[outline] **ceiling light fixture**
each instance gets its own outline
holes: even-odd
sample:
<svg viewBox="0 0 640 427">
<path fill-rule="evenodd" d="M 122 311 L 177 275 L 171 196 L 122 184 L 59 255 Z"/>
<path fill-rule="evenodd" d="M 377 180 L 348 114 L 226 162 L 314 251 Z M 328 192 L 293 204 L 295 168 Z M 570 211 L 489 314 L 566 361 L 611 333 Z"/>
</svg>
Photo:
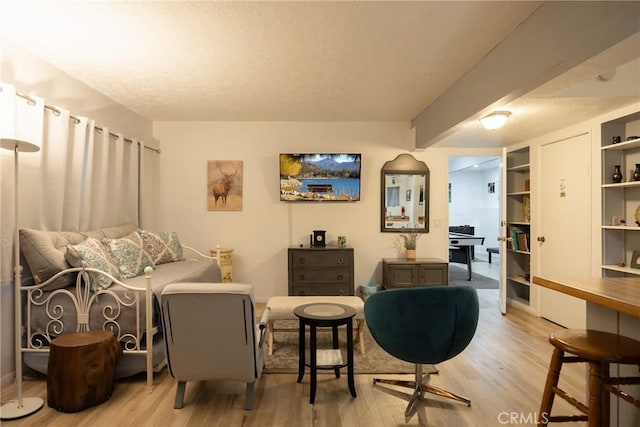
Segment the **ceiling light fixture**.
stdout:
<svg viewBox="0 0 640 427">
<path fill-rule="evenodd" d="M 484 117 L 479 120 L 483 127 L 488 130 L 493 130 L 501 128 L 505 123 L 511 114 L 509 111 L 496 111 Z"/>
</svg>

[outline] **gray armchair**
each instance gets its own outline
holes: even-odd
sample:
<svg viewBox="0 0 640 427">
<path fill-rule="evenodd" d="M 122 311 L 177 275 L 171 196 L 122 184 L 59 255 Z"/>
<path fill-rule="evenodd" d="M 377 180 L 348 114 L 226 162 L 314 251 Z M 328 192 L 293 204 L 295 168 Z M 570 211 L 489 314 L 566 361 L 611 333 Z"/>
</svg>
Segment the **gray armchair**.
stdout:
<svg viewBox="0 0 640 427">
<path fill-rule="evenodd" d="M 161 297 L 163 332 L 165 338 L 168 368 L 171 376 L 178 381 L 174 406 L 177 409 L 182 408 L 187 381 L 222 380 L 236 380 L 246 382 L 245 409 L 253 409 L 255 401 L 254 382 L 259 378 L 264 367 L 265 347 L 265 339 L 267 335 L 268 310 L 266 310 L 260 323 L 256 324 L 254 308 L 253 289 L 251 285 L 232 283 L 176 283 L 164 287 Z"/>
</svg>

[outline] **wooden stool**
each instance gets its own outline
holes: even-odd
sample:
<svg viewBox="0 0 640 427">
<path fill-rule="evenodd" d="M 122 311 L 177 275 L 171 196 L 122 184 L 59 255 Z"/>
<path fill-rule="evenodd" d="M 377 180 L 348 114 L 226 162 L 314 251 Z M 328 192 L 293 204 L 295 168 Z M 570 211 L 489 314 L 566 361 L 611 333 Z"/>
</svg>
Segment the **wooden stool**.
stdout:
<svg viewBox="0 0 640 427">
<path fill-rule="evenodd" d="M 554 422 L 588 421 L 588 426 L 593 427 L 609 426 L 609 392 L 614 393 L 640 409 L 640 401 L 634 399 L 615 386 L 622 384 L 640 384 L 640 377 L 609 377 L 609 363 L 640 365 L 640 342 L 630 338 L 611 333 L 592 330 L 569 330 L 553 331 L 549 337 L 549 342 L 555 347 L 553 353 L 543 394 L 538 421 L 539 426 Z M 558 387 L 559 375 L 563 363 L 576 363 L 585 362 L 589 364 L 589 395 L 588 406 L 574 398 Z M 585 415 L 557 416 L 552 416 L 551 411 L 555 395 L 559 396 L 581 411 Z M 565 352 L 573 356 L 564 356 Z"/>
<path fill-rule="evenodd" d="M 123 354 L 122 348 L 111 331 L 91 331 L 87 332 L 68 333 L 52 340 L 49 354 L 47 374 L 47 394 L 48 406 L 63 412 L 76 412 L 104 402 L 110 398 L 114 387 L 115 369 Z"/>
</svg>

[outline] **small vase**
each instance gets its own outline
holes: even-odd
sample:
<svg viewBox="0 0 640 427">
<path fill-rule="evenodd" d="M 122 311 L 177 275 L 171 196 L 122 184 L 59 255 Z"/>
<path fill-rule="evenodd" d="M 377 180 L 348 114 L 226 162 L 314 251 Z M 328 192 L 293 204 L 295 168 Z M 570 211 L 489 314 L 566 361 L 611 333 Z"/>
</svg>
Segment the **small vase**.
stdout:
<svg viewBox="0 0 640 427">
<path fill-rule="evenodd" d="M 621 172 L 621 166 L 619 165 L 615 165 L 614 168 L 614 172 L 612 176 L 612 182 L 615 183 L 621 183 L 623 178 L 623 176 Z"/>
<path fill-rule="evenodd" d="M 633 173 L 633 181 L 640 181 L 640 162 L 639 164 L 635 164 L 635 169 Z"/>
<path fill-rule="evenodd" d="M 416 249 L 406 249 L 406 259 L 411 260 L 415 260 L 416 258 Z"/>
</svg>

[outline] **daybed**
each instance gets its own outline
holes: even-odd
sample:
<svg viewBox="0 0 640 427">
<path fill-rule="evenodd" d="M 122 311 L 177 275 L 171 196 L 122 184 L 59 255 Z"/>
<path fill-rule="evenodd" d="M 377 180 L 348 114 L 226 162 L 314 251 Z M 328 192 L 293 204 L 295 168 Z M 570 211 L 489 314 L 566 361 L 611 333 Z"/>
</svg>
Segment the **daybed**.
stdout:
<svg viewBox="0 0 640 427">
<path fill-rule="evenodd" d="M 25 272 L 22 277 L 33 277 L 33 283 L 22 285 L 24 312 L 22 349 L 25 365 L 39 372 L 46 373 L 49 343 L 63 333 L 102 329 L 112 331 L 123 347 L 124 356 L 115 373 L 118 378 L 146 371 L 148 385 L 153 384 L 153 371 L 163 368 L 166 360 L 161 328 L 159 299 L 163 286 L 178 282 L 222 282 L 218 257 L 208 257 L 182 244 L 175 233 L 157 233 L 138 229 L 134 223 L 85 232 L 55 232 L 27 229 L 20 230 L 20 244 Z M 193 250 L 199 259 L 184 259 L 183 248 Z"/>
</svg>

